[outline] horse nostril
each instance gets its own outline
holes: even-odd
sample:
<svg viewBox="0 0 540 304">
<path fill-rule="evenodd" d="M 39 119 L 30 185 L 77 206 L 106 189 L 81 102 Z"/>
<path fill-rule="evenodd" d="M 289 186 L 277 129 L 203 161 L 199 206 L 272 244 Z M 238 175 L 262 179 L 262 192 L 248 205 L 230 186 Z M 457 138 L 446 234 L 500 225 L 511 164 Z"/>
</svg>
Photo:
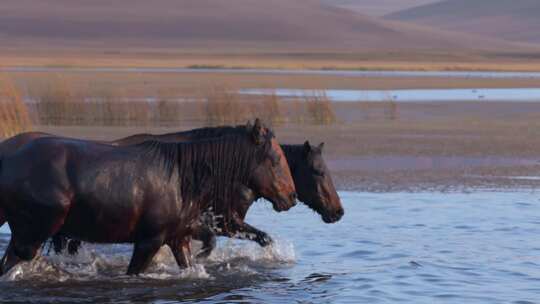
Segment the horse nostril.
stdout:
<svg viewBox="0 0 540 304">
<path fill-rule="evenodd" d="M 295 202 L 297 198 L 297 194 L 298 193 L 294 192 L 290 194 L 290 197 L 289 197 L 292 202 Z"/>
<path fill-rule="evenodd" d="M 340 209 L 337 211 L 337 215 L 340 217 L 342 217 L 344 214 L 344 209 Z"/>
</svg>

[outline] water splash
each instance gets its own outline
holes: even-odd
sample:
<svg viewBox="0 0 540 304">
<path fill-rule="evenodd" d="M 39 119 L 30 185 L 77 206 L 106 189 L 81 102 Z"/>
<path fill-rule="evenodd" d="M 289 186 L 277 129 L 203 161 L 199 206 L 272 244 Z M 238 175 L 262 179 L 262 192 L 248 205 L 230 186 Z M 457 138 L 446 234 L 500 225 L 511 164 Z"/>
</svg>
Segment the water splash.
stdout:
<svg viewBox="0 0 540 304">
<path fill-rule="evenodd" d="M 170 249 L 166 246 L 162 247 L 154 258 L 147 271 L 136 278 L 138 280 L 213 280 L 215 276 L 206 269 L 210 267 L 212 271 L 219 272 L 220 277 L 227 274 L 238 274 L 251 275 L 257 273 L 257 268 L 276 267 L 296 262 L 296 257 L 293 244 L 285 240 L 277 240 L 273 245 L 263 248 L 251 242 L 236 241 L 228 240 L 216 249 L 208 259 L 196 261 L 195 265 L 188 269 L 180 270 Z M 131 255 L 131 246 L 125 245 L 94 245 L 84 244 L 76 255 L 60 254 L 53 254 L 40 256 L 32 261 L 20 263 L 4 276 L 0 278 L 0 282 L 26 281 L 53 282 L 100 280 L 106 281 L 116 279 L 129 280 L 125 274 Z"/>
<path fill-rule="evenodd" d="M 293 243 L 283 239 L 275 239 L 272 245 L 265 247 L 260 247 L 257 243 L 242 241 L 236 241 L 229 239 L 227 239 L 222 246 L 213 251 L 208 260 L 216 263 L 225 263 L 240 259 L 260 264 L 263 266 L 290 264 L 294 264 L 297 259 Z"/>
</svg>

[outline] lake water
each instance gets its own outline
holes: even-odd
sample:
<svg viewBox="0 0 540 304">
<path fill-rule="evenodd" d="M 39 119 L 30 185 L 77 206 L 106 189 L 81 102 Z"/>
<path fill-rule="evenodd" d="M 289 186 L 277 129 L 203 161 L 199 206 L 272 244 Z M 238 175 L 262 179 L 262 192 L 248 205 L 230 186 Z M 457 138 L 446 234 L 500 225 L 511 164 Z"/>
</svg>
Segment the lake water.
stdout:
<svg viewBox="0 0 540 304">
<path fill-rule="evenodd" d="M 324 93 L 330 100 L 338 102 L 387 102 L 391 101 L 398 102 L 462 102 L 475 101 L 498 102 L 540 102 L 540 88 L 517 88 L 501 89 L 485 88 L 483 89 L 418 89 L 396 90 L 338 90 L 334 89 L 314 91 L 315 90 L 289 89 L 246 89 L 240 90 L 240 93 L 246 95 L 269 95 L 274 94 L 280 97 L 294 99 L 310 96 L 316 96 Z"/>
<path fill-rule="evenodd" d="M 283 214 L 274 213 L 267 202 L 256 202 L 248 217 L 248 222 L 271 233 L 278 241 L 274 247 L 266 250 L 248 242 L 220 240 L 219 247 L 208 261 L 202 262 L 190 271 L 179 272 L 167 251 L 161 252 L 148 274 L 134 278 L 124 276 L 130 250 L 128 246 L 87 246 L 78 257 L 48 256 L 16 268 L 0 280 L 0 302 L 20 301 L 49 302 L 120 302 L 124 303 L 147 302 L 159 303 L 192 302 L 217 303 L 514 303 L 536 303 L 540 298 L 540 194 L 531 192 L 425 193 L 385 193 L 381 194 L 342 192 L 341 196 L 346 210 L 344 220 L 332 225 L 324 224 L 317 215 L 301 205 Z M 4 251 L 9 235 L 0 236 L 0 249 Z"/>
<path fill-rule="evenodd" d="M 286 100 L 295 100 L 311 96 L 321 96 L 322 93 L 332 101 L 339 102 L 414 102 L 418 103 L 451 102 L 540 102 L 540 88 L 520 88 L 498 89 L 487 88 L 485 89 L 418 89 L 396 90 L 339 90 L 335 89 L 317 90 L 291 89 L 242 89 L 238 91 L 239 94 L 256 96 L 269 95 L 274 94 Z M 148 96 L 144 97 L 132 97 L 118 98 L 118 101 L 129 102 L 145 102 L 154 103 L 160 101 L 160 97 L 154 96 Z M 202 100 L 192 97 L 179 97 L 173 98 L 168 98 L 169 101 L 182 102 L 198 101 Z M 103 98 L 91 97 L 86 97 L 83 101 L 90 102 L 98 102 L 103 101 Z M 39 101 L 31 97 L 26 97 L 24 102 L 31 103 L 35 103 Z"/>
</svg>

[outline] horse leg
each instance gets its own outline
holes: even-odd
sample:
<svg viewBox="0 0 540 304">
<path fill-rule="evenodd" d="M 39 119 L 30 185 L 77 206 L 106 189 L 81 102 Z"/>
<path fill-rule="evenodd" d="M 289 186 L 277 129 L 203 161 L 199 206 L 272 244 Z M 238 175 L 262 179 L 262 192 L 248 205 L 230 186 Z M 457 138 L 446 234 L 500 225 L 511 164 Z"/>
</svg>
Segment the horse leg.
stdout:
<svg viewBox="0 0 540 304">
<path fill-rule="evenodd" d="M 265 232 L 258 229 L 240 220 L 236 220 L 234 224 L 234 229 L 237 233 L 233 236 L 236 238 L 249 240 L 257 242 L 260 246 L 265 247 L 273 243 L 273 239 Z"/>
<path fill-rule="evenodd" d="M 4 211 L 1 208 L 0 210 L 0 228 L 6 221 L 6 219 Z"/>
<path fill-rule="evenodd" d="M 134 245 L 134 249 L 127 273 L 129 275 L 137 275 L 146 270 L 155 255 L 159 250 L 163 244 L 163 237 L 159 236 L 154 238 L 137 241 Z"/>
<path fill-rule="evenodd" d="M 0 276 L 4 275 L 6 273 L 12 268 L 22 261 L 15 253 L 13 246 L 13 236 L 8 246 L 1 261 L 0 262 Z"/>
<path fill-rule="evenodd" d="M 57 234 L 53 236 L 52 240 L 54 251 L 57 254 L 61 254 L 64 249 L 66 248 L 67 242 L 68 241 L 66 237 L 65 237 L 61 235 Z"/>
<path fill-rule="evenodd" d="M 44 203 L 40 204 L 36 204 L 32 213 L 22 214 L 21 213 L 14 215 L 14 220 L 10 222 L 12 230 L 13 249 L 15 254 L 21 259 L 26 261 L 30 261 L 35 257 L 45 241 L 58 233 L 64 222 L 69 208 L 69 200 L 62 200 L 62 196 L 57 196 L 48 204 Z"/>
<path fill-rule="evenodd" d="M 200 252 L 195 256 L 198 258 L 207 258 L 216 247 L 216 236 L 212 229 L 206 225 L 201 225 L 193 230 L 192 238 L 202 241 L 203 245 Z"/>
<path fill-rule="evenodd" d="M 71 255 L 75 255 L 77 254 L 79 249 L 81 246 L 81 241 L 79 240 L 69 240 L 68 245 L 68 253 Z"/>
<path fill-rule="evenodd" d="M 180 239 L 180 241 L 176 241 L 168 244 L 171 249 L 177 263 L 181 270 L 189 267 L 192 265 L 191 256 L 191 236 L 187 236 Z"/>
</svg>

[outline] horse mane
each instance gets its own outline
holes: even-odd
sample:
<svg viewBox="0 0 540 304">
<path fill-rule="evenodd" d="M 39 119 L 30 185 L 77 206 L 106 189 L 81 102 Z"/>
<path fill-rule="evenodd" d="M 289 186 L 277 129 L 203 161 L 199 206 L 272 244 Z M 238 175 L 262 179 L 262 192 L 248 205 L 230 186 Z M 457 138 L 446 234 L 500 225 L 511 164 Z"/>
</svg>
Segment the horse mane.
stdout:
<svg viewBox="0 0 540 304">
<path fill-rule="evenodd" d="M 164 134 L 156 136 L 159 138 L 178 137 L 183 137 L 189 140 L 194 140 L 210 138 L 215 138 L 229 135 L 238 134 L 245 134 L 247 127 L 243 125 L 238 126 L 230 126 L 210 127 L 206 127 L 185 131 Z"/>
<path fill-rule="evenodd" d="M 304 152 L 304 146 L 302 145 L 282 144 L 281 147 L 283 151 L 289 165 L 291 172 L 294 172 L 297 162 L 301 160 L 302 159 L 302 155 Z"/>
<path fill-rule="evenodd" d="M 247 185 L 254 169 L 258 163 L 262 162 L 271 147 L 271 139 L 274 135 L 268 129 L 264 142 L 260 145 L 255 145 L 250 138 L 249 128 L 235 129 L 237 132 L 224 136 L 186 142 L 170 143 L 153 140 L 136 145 L 141 151 L 141 157 L 148 158 L 143 161 L 148 163 L 152 160 L 160 162 L 165 174 L 171 179 L 176 169 L 178 173 L 181 194 L 184 202 L 205 199 L 204 205 L 200 207 L 207 209 L 211 207 L 214 214 L 229 219 L 232 213 L 236 185 L 240 184 Z M 200 132 L 213 132 L 212 128 L 206 128 Z"/>
</svg>

